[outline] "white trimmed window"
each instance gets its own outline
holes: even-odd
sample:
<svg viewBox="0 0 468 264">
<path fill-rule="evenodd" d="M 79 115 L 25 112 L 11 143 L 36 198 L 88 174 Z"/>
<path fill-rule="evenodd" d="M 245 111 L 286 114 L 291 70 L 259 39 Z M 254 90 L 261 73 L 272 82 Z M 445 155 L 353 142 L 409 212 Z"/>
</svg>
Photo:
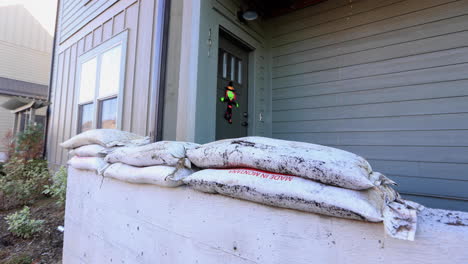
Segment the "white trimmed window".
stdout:
<svg viewBox="0 0 468 264">
<path fill-rule="evenodd" d="M 122 104 L 123 86 L 124 82 L 126 50 L 127 33 L 126 31 L 103 43 L 78 58 L 78 74 L 77 85 L 78 97 L 78 116 L 77 133 L 96 128 L 121 128 Z"/>
</svg>

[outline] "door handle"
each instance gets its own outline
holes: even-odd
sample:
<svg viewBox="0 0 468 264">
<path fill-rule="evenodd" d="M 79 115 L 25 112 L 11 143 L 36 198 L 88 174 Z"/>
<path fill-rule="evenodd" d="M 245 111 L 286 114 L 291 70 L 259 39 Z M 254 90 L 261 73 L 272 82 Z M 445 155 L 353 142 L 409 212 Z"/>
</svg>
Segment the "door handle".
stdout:
<svg viewBox="0 0 468 264">
<path fill-rule="evenodd" d="M 245 126 L 244 127 L 248 126 L 248 122 L 245 121 L 241 123 L 241 126 Z"/>
</svg>

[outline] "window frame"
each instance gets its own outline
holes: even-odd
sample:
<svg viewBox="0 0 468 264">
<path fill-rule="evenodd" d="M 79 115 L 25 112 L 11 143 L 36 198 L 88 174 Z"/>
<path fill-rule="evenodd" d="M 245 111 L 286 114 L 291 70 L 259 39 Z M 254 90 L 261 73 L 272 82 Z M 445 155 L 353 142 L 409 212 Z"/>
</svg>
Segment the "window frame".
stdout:
<svg viewBox="0 0 468 264">
<path fill-rule="evenodd" d="M 122 129 L 123 102 L 125 83 L 127 50 L 128 30 L 125 30 L 88 51 L 79 56 L 77 62 L 77 66 L 75 88 L 76 86 L 75 93 L 74 107 L 76 107 L 76 112 L 74 125 L 76 125 L 76 129 L 73 130 L 77 133 L 81 133 L 81 126 L 80 122 L 82 119 L 81 106 L 92 103 L 94 106 L 92 129 L 100 128 L 101 110 L 101 101 L 117 97 L 117 112 L 116 129 Z M 120 71 L 118 92 L 115 94 L 99 97 L 99 93 L 101 73 L 102 54 L 120 45 L 121 47 Z M 79 101 L 81 86 L 81 79 L 82 65 L 88 61 L 93 59 L 96 58 L 96 75 L 93 100 L 82 102 Z"/>
<path fill-rule="evenodd" d="M 81 133 L 82 132 L 81 129 L 83 118 L 82 112 L 79 110 L 81 110 L 83 106 L 90 104 L 94 104 L 93 103 L 93 101 L 87 101 L 87 102 L 76 105 L 78 106 L 77 110 L 78 108 L 77 126 L 77 133 Z M 95 106 L 93 105 L 93 112 L 95 112 Z M 93 129 L 93 126 L 92 127 Z"/>
</svg>

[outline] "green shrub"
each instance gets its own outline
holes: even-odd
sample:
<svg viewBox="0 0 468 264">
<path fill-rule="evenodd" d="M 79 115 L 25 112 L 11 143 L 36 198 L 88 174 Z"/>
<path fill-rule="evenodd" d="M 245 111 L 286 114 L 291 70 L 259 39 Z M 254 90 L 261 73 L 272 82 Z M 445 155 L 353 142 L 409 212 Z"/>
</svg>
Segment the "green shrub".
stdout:
<svg viewBox="0 0 468 264">
<path fill-rule="evenodd" d="M 39 220 L 31 219 L 30 211 L 29 207 L 25 206 L 22 210 L 8 215 L 5 219 L 8 225 L 8 230 L 15 235 L 24 238 L 30 238 L 34 234 L 42 230 L 42 226 L 45 220 Z"/>
<path fill-rule="evenodd" d="M 11 129 L 6 132 L 1 141 L 4 148 L 6 150 L 7 158 L 11 157 L 15 154 L 16 148 L 16 138 L 14 134 L 12 129 Z"/>
<path fill-rule="evenodd" d="M 50 176 L 46 160 L 39 159 L 26 160 L 16 157 L 12 157 L 4 166 L 4 170 L 6 174 L 4 176 L 0 176 L 0 190 L 7 198 L 16 200 L 18 204 L 27 204 L 32 202 L 43 192 L 43 186 L 47 183 Z"/>
<path fill-rule="evenodd" d="M 67 176 L 67 171 L 66 169 L 63 165 L 54 175 L 52 178 L 52 185 L 46 185 L 44 186 L 45 190 L 44 189 L 43 193 L 49 195 L 57 199 L 57 204 L 59 205 L 63 205 L 65 201 L 66 196 Z"/>
<path fill-rule="evenodd" d="M 3 140 L 4 145 L 8 148 L 9 160 L 2 166 L 0 174 L 0 189 L 1 201 L 0 208 L 5 209 L 14 206 L 29 204 L 31 203 L 42 194 L 43 186 L 48 183 L 50 176 L 48 169 L 47 162 L 42 159 L 42 155 L 44 134 L 42 125 L 28 125 L 24 131 L 20 132 L 15 136 L 12 132 L 7 133 Z"/>
<path fill-rule="evenodd" d="M 44 134 L 44 130 L 41 124 L 35 124 L 33 125 L 28 125 L 23 131 L 18 133 L 16 137 L 16 153 L 15 155 L 20 157 L 26 160 L 35 159 L 41 159 L 43 152 Z"/>
<path fill-rule="evenodd" d="M 31 264 L 33 263 L 33 259 L 30 256 L 22 254 L 12 257 L 11 259 L 4 263 L 5 264 Z"/>
<path fill-rule="evenodd" d="M 3 176 L 7 175 L 6 174 L 4 170 L 4 163 L 0 163 L 0 177 Z"/>
</svg>

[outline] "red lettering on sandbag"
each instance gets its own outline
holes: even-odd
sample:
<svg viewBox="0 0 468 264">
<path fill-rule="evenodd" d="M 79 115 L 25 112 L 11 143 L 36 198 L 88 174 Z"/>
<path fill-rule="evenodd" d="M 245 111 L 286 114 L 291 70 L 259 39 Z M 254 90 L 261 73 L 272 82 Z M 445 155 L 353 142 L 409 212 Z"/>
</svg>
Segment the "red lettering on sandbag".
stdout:
<svg viewBox="0 0 468 264">
<path fill-rule="evenodd" d="M 253 176 L 258 177 L 265 179 L 268 179 L 278 181 L 291 181 L 293 180 L 295 176 L 291 176 L 282 174 L 269 172 L 265 172 L 260 170 L 252 169 L 228 169 L 228 173 L 237 174 L 241 174 Z"/>
</svg>

